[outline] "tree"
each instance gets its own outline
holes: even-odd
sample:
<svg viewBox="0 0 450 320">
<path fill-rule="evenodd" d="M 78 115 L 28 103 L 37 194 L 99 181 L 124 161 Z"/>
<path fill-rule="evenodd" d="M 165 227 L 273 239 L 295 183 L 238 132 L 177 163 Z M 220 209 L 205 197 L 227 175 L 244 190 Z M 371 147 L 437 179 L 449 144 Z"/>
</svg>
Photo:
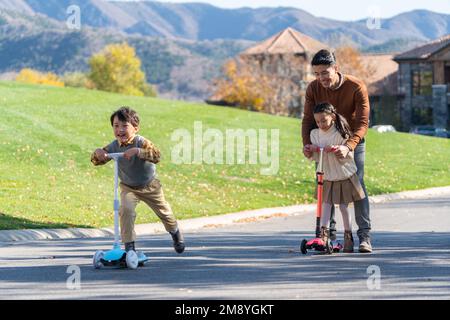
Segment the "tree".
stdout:
<svg viewBox="0 0 450 320">
<path fill-rule="evenodd" d="M 42 84 L 60 87 L 64 87 L 64 82 L 60 80 L 56 74 L 50 72 L 45 74 L 35 70 L 27 68 L 20 70 L 20 73 L 16 76 L 16 81 L 20 82 L 36 84 Z"/>
<path fill-rule="evenodd" d="M 361 54 L 358 50 L 350 46 L 343 46 L 336 49 L 335 54 L 337 62 L 339 66 L 341 72 L 357 76 L 360 79 L 367 85 L 369 85 L 372 77 L 376 71 L 376 67 L 371 63 L 367 61 L 363 61 Z"/>
<path fill-rule="evenodd" d="M 249 65 L 238 59 L 227 61 L 223 67 L 223 71 L 225 78 L 216 81 L 216 90 L 215 95 L 221 96 L 224 101 L 231 105 L 235 105 L 245 109 L 248 109 L 258 111 L 264 111 L 265 107 L 270 104 L 273 97 L 273 91 L 270 85 L 270 81 L 266 75 L 256 72 L 256 70 Z"/>
<path fill-rule="evenodd" d="M 65 73 L 62 77 L 63 82 L 64 80 L 65 86 L 71 87 L 80 88 L 94 89 L 95 87 L 94 83 L 89 79 L 87 74 L 80 72 L 72 72 L 70 73 Z"/>
<path fill-rule="evenodd" d="M 106 91 L 139 96 L 155 96 L 156 94 L 152 87 L 145 82 L 145 74 L 141 69 L 141 60 L 136 56 L 135 49 L 126 43 L 120 44 L 114 44 L 106 46 L 101 52 L 92 56 L 89 62 L 91 69 L 89 78 L 94 84 L 97 89 Z"/>
<path fill-rule="evenodd" d="M 306 57 L 291 53 L 283 54 L 265 54 L 241 55 L 236 59 L 229 61 L 225 64 L 222 72 L 223 76 L 215 82 L 215 91 L 208 101 L 224 102 L 229 105 L 242 107 L 271 114 L 299 117 L 303 114 L 304 99 L 306 86 L 309 79 L 309 75 Z"/>
</svg>

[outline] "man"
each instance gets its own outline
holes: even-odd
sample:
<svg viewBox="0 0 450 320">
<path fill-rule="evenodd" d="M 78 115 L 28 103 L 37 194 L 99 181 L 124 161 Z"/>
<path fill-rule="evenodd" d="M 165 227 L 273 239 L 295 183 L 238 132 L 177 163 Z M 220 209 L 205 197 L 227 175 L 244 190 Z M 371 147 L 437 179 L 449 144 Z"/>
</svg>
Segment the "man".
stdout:
<svg viewBox="0 0 450 320">
<path fill-rule="evenodd" d="M 312 81 L 307 88 L 302 125 L 303 153 L 306 157 L 310 157 L 312 154 L 310 135 L 311 130 L 317 127 L 314 119 L 313 112 L 315 106 L 320 103 L 327 102 L 335 106 L 338 113 L 344 116 L 348 122 L 353 132 L 353 136 L 348 140 L 346 144 L 339 147 L 335 153 L 338 158 L 345 158 L 350 151 L 354 151 L 354 156 L 357 167 L 357 173 L 364 191 L 366 198 L 362 200 L 354 202 L 356 222 L 359 228 L 357 232 L 359 240 L 359 252 L 368 253 L 372 252 L 370 237 L 371 224 L 369 210 L 369 203 L 365 186 L 364 181 L 365 142 L 364 138 L 368 129 L 370 108 L 368 95 L 366 87 L 363 82 L 355 77 L 338 72 L 338 68 L 334 54 L 327 50 L 320 50 L 313 58 L 311 64 L 316 80 Z M 336 232 L 334 214 L 334 207 L 331 216 L 330 230 L 332 239 L 336 239 Z"/>
</svg>

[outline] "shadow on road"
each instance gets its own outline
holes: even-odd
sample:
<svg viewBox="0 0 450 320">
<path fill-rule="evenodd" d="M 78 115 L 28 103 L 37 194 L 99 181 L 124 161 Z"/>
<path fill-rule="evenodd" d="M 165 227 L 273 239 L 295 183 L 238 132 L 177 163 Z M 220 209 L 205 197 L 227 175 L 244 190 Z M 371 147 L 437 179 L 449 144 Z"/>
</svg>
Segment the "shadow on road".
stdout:
<svg viewBox="0 0 450 320">
<path fill-rule="evenodd" d="M 420 282 L 420 290 L 402 294 L 400 298 L 412 298 L 422 296 L 421 290 L 429 290 L 439 285 L 439 289 L 433 294 L 433 298 L 450 297 L 450 263 L 448 257 L 450 253 L 450 237 L 448 233 L 409 232 L 398 233 L 390 232 L 373 232 L 374 254 L 346 254 L 342 253 L 327 255 L 312 253 L 303 256 L 299 250 L 300 240 L 312 237 L 309 232 L 295 232 L 282 233 L 278 232 L 250 234 L 241 232 L 231 233 L 223 233 L 210 230 L 199 234 L 190 234 L 186 236 L 187 250 L 183 255 L 177 255 L 171 247 L 171 240 L 166 236 L 148 236 L 141 239 L 138 244 L 140 249 L 147 253 L 151 260 L 145 267 L 135 271 L 123 269 L 108 269 L 94 270 L 91 265 L 92 255 L 96 249 L 109 250 L 112 240 L 104 239 L 92 239 L 57 241 L 40 241 L 32 244 L 37 256 L 20 256 L 20 244 L 11 246 L 16 254 L 10 257 L 0 256 L 0 283 L 50 283 L 54 282 L 65 284 L 67 278 L 66 269 L 69 264 L 76 264 L 81 267 L 83 284 L 93 282 L 107 286 L 111 285 L 145 287 L 162 286 L 168 290 L 178 290 L 183 287 L 193 290 L 218 290 L 225 286 L 240 286 L 244 287 L 306 285 L 310 286 L 327 284 L 337 286 L 358 281 L 364 283 L 368 277 L 367 268 L 372 265 L 379 266 L 384 281 L 406 285 L 410 282 Z M 394 294 L 388 298 L 397 298 Z M 19 264 L 13 266 L 15 260 Z M 133 298 L 134 294 L 126 297 Z"/>
</svg>

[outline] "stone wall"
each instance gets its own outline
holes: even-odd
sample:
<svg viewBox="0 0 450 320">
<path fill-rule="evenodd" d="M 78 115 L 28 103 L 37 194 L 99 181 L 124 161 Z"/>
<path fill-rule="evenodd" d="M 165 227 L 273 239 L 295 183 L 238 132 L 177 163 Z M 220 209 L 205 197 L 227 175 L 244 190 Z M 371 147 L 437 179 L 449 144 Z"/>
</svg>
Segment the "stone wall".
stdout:
<svg viewBox="0 0 450 320">
<path fill-rule="evenodd" d="M 404 95 L 404 98 L 399 101 L 400 116 L 402 121 L 402 127 L 398 129 L 400 129 L 405 131 L 409 129 L 411 126 L 412 111 L 411 104 L 412 87 L 411 78 L 411 67 L 409 63 L 400 63 L 398 73 L 398 86 L 399 84 L 398 90 L 399 94 Z"/>
<path fill-rule="evenodd" d="M 432 63 L 426 63 L 401 62 L 399 66 L 398 79 L 398 89 L 399 93 L 404 95 L 404 98 L 399 101 L 399 106 L 402 123 L 402 130 L 408 130 L 413 126 L 419 124 L 413 122 L 413 109 L 425 110 L 427 109 L 434 114 L 431 121 L 434 123 L 428 123 L 438 127 L 447 127 L 448 117 L 449 119 L 447 97 L 447 85 L 432 85 L 432 89 L 429 95 L 425 94 L 419 95 L 414 93 L 412 73 L 416 71 L 427 72 L 434 72 L 433 65 Z"/>
<path fill-rule="evenodd" d="M 432 92 L 433 92 L 432 96 L 433 118 L 435 127 L 443 128 L 447 128 L 449 114 L 448 114 L 447 91 L 447 85 L 438 84 L 432 86 Z"/>
</svg>

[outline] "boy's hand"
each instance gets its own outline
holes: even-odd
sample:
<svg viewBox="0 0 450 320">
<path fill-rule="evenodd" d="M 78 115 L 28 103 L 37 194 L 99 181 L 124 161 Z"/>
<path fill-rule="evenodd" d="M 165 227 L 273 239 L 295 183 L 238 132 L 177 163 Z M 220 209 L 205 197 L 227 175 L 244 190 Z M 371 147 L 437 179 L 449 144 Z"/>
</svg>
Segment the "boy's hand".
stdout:
<svg viewBox="0 0 450 320">
<path fill-rule="evenodd" d="M 95 152 L 95 156 L 98 161 L 102 163 L 107 161 L 109 160 L 107 156 L 107 152 L 105 150 L 101 149 L 96 149 Z"/>
<path fill-rule="evenodd" d="M 139 154 L 139 148 L 132 148 L 130 149 L 125 152 L 124 151 L 124 156 L 127 160 L 131 160 L 131 158 Z"/>
</svg>

